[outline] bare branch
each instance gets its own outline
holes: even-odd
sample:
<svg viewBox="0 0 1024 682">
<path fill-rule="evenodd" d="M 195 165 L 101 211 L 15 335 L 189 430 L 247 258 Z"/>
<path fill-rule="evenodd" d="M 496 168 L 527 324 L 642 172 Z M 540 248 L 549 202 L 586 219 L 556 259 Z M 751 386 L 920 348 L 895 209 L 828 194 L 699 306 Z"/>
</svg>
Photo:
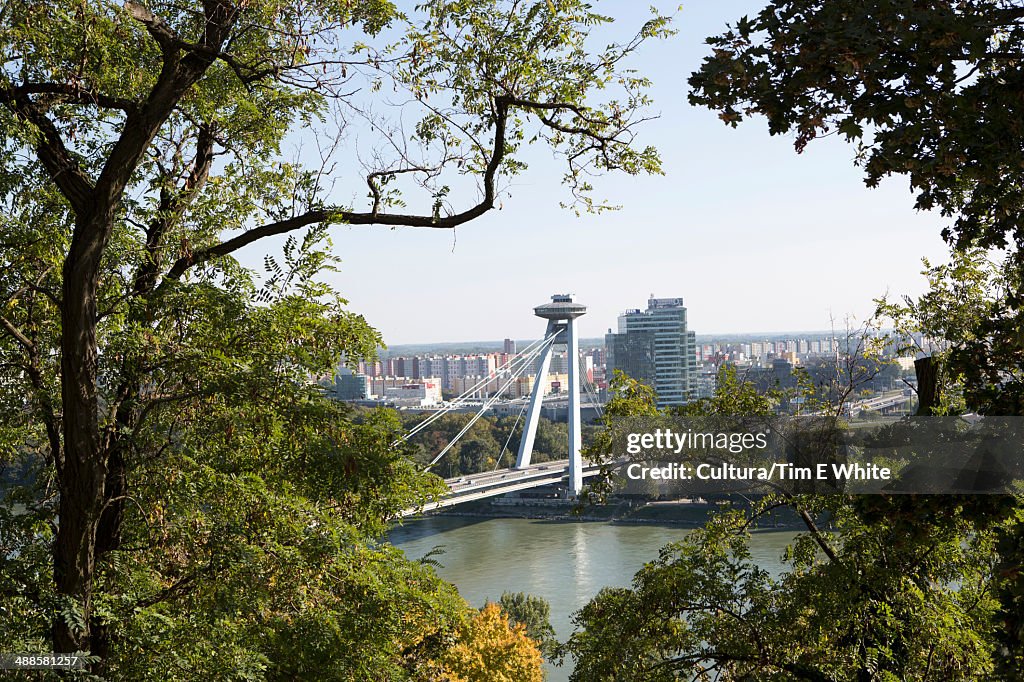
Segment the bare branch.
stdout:
<svg viewBox="0 0 1024 682">
<path fill-rule="evenodd" d="M 494 144 L 490 159 L 483 175 L 484 196 L 477 204 L 462 212 L 450 216 L 395 214 L 380 214 L 373 212 L 354 212 L 342 209 L 325 208 L 310 210 L 303 214 L 248 230 L 228 240 L 209 248 L 199 250 L 179 258 L 166 275 L 165 281 L 178 279 L 191 267 L 213 259 L 227 255 L 247 245 L 267 237 L 283 234 L 314 224 L 327 223 L 358 225 L 378 224 L 383 225 L 448 229 L 456 227 L 477 218 L 493 208 L 495 197 L 495 179 L 505 152 L 506 124 L 510 103 L 507 97 L 496 97 L 494 103 L 496 112 Z"/>
</svg>

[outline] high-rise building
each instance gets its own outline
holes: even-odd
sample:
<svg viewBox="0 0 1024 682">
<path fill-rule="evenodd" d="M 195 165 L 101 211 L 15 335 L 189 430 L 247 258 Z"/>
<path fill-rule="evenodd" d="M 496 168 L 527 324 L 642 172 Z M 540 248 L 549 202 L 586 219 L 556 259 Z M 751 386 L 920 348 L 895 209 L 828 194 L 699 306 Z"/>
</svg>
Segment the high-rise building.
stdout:
<svg viewBox="0 0 1024 682">
<path fill-rule="evenodd" d="M 512 355 L 516 354 L 516 343 L 514 339 L 505 338 L 503 345 L 503 353 Z"/>
<path fill-rule="evenodd" d="M 362 400 L 368 398 L 371 394 L 371 378 L 363 374 L 358 374 L 346 367 L 340 367 L 335 377 L 335 383 L 331 392 L 336 399 L 343 400 Z"/>
<path fill-rule="evenodd" d="M 681 297 L 660 299 L 651 297 L 646 310 L 630 309 L 618 317 L 618 332 L 606 334 L 607 363 L 610 377 L 612 370 L 617 369 L 655 389 L 659 406 L 681 405 L 695 398 L 696 348 L 695 333 L 688 330 L 686 310 Z"/>
</svg>

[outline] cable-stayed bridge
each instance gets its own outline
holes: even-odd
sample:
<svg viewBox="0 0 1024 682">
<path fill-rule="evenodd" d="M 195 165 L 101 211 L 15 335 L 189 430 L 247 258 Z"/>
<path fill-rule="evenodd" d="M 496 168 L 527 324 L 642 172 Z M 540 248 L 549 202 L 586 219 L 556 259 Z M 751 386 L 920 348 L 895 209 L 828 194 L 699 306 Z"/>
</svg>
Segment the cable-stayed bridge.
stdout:
<svg viewBox="0 0 1024 682">
<path fill-rule="evenodd" d="M 495 371 L 410 430 L 402 440 L 413 438 L 447 413 L 462 409 L 473 395 L 496 380 L 501 386 L 480 404 L 480 408 L 459 432 L 429 463 L 428 469 L 436 465 L 470 429 L 500 398 L 515 381 L 539 365 L 529 401 L 525 402 L 498 459 L 499 466 L 525 410 L 525 421 L 514 467 L 474 474 L 447 479 L 448 493 L 420 508 L 404 510 L 402 516 L 531 488 L 564 483 L 566 498 L 577 498 L 583 487 L 583 479 L 598 473 L 598 466 L 581 460 L 581 387 L 587 392 L 592 404 L 599 404 L 594 388 L 580 367 L 578 335 L 575 320 L 586 312 L 586 307 L 573 301 L 571 294 L 552 296 L 552 301 L 534 308 L 535 315 L 547 320 L 546 336 L 530 345 Z M 564 345 L 566 350 L 568 377 L 567 405 L 568 415 L 568 438 L 565 460 L 533 464 L 531 460 L 536 433 L 544 398 L 545 380 L 549 372 L 555 345 Z"/>
<path fill-rule="evenodd" d="M 404 517 L 472 501 L 543 486 L 566 485 L 569 473 L 569 460 L 559 460 L 530 465 L 522 469 L 510 468 L 445 479 L 449 492 L 441 497 L 420 507 L 404 510 L 400 515 Z M 599 465 L 584 461 L 581 466 L 581 474 L 583 479 L 597 475 L 599 471 Z"/>
<path fill-rule="evenodd" d="M 880 411 L 888 409 L 911 402 L 911 397 L 905 394 L 901 391 L 890 391 L 885 394 L 875 397 L 857 401 L 848 405 L 845 409 L 848 414 L 855 416 L 863 411 Z"/>
</svg>

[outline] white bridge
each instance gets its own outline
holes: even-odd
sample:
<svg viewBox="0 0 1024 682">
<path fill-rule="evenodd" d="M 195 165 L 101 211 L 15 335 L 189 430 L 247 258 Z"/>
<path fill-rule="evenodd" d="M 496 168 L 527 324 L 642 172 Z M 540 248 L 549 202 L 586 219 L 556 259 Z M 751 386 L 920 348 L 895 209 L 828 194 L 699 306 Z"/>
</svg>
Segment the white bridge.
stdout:
<svg viewBox="0 0 1024 682">
<path fill-rule="evenodd" d="M 539 363 L 530 398 L 524 426 L 514 467 L 446 479 L 448 493 L 420 507 L 404 510 L 401 517 L 460 503 L 546 485 L 564 484 L 566 499 L 578 498 L 583 486 L 583 478 L 598 474 L 598 466 L 583 462 L 580 454 L 582 442 L 581 405 L 581 384 L 579 356 L 579 339 L 575 320 L 586 313 L 586 306 L 573 301 L 571 294 L 552 295 L 552 301 L 534 308 L 534 314 L 548 321 L 545 337 L 530 346 L 477 385 L 469 389 L 446 408 L 433 414 L 411 430 L 403 440 L 407 440 L 426 428 L 442 415 L 460 405 L 482 385 L 497 378 L 505 384 L 482 404 L 479 411 L 428 465 L 428 469 L 439 461 L 517 378 Z M 560 344 L 566 347 L 568 379 L 568 428 L 567 459 L 536 464 L 530 463 L 554 346 Z M 593 390 L 588 381 L 587 391 Z"/>
<path fill-rule="evenodd" d="M 435 500 L 418 507 L 403 510 L 400 516 L 405 517 L 462 503 L 547 485 L 567 485 L 569 470 L 569 460 L 558 460 L 531 465 L 523 469 L 501 469 L 494 471 L 468 475 L 444 480 L 450 492 Z M 598 474 L 600 469 L 599 465 L 583 461 L 581 469 L 582 478 L 588 478 Z"/>
<path fill-rule="evenodd" d="M 903 391 L 890 391 L 883 395 L 854 402 L 850 404 L 845 408 L 848 415 L 852 416 L 856 416 L 862 411 L 879 411 L 887 409 L 910 402 L 912 398 L 908 395 L 904 395 Z"/>
</svg>

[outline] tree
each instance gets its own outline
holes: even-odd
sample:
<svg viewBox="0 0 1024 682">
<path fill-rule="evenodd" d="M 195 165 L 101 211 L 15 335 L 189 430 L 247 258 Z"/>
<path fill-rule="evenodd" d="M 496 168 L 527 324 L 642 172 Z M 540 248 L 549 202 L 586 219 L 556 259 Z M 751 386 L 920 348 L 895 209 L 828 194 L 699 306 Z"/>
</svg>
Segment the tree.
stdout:
<svg viewBox="0 0 1024 682">
<path fill-rule="evenodd" d="M 1024 198 L 1019 60 L 1024 52 L 1024 11 L 1018 3 L 995 0 L 944 1 L 927 3 L 774 0 L 753 19 L 743 17 L 722 34 L 708 39 L 714 51 L 691 77 L 691 102 L 718 110 L 723 121 L 733 126 L 754 113 L 766 116 L 771 134 L 795 132 L 797 152 L 817 136 L 838 132 L 858 144 L 858 162 L 864 166 L 869 187 L 891 174 L 907 174 L 921 210 L 937 208 L 954 222 L 942 234 L 958 249 L 948 270 L 935 269 L 932 293 L 905 311 L 923 315 L 915 322 L 934 329 L 952 346 L 949 352 L 917 358 L 921 414 L 934 414 L 950 407 L 937 392 L 951 386 L 965 395 L 964 407 L 992 414 L 1021 414 L 1019 379 L 1022 342 L 1020 331 L 1022 283 L 1019 270 L 1024 259 Z M 1021 526 L 1010 524 L 1000 543 L 1002 617 L 1005 652 L 1001 674 L 1010 680 L 1019 677 L 1024 667 L 1024 627 L 1020 624 Z M 1009 246 L 1004 277 L 993 278 L 975 250 Z M 1005 511 L 1009 518 L 1020 513 L 1010 505 Z"/>
<path fill-rule="evenodd" d="M 591 444 L 581 450 L 581 455 L 585 460 L 600 464 L 600 474 L 592 479 L 584 488 L 580 497 L 583 504 L 577 506 L 576 511 L 581 513 L 585 504 L 602 504 L 614 489 L 613 481 L 617 455 L 615 446 L 614 429 L 617 419 L 630 418 L 656 418 L 661 414 L 657 408 L 657 397 L 654 389 L 642 382 L 632 378 L 620 370 L 615 370 L 608 387 L 609 399 L 605 406 L 601 420 L 603 427 L 597 431 Z"/>
<path fill-rule="evenodd" d="M 589 27 L 610 21 L 577 0 L 509 4 L 491 0 L 429 1 L 407 15 L 385 0 L 135 2 L 59 0 L 49 3 L 0 2 L 0 195 L 3 199 L 0 290 L 3 461 L 37 457 L 35 487 L 17 492 L 30 513 L 3 516 L 20 546 L 2 597 L 18 603 L 18 629 L 31 639 L 52 630 L 52 649 L 128 660 L 136 613 L 170 609 L 184 621 L 225 597 L 189 602 L 187 596 L 250 560 L 253 552 L 295 551 L 324 532 L 339 565 L 347 565 L 349 540 L 319 512 L 335 508 L 360 538 L 379 533 L 387 517 L 435 485 L 414 472 L 402 452 L 388 447 L 392 424 L 360 432 L 310 385 L 310 375 L 331 371 L 340 353 L 351 359 L 371 354 L 381 339 L 317 275 L 331 265 L 325 228 L 341 223 L 453 229 L 496 207 L 502 179 L 525 169 L 517 152 L 538 140 L 564 157 L 574 204 L 590 211 L 606 207 L 589 196 L 588 174 L 609 170 L 660 172 L 655 149 L 633 147 L 635 128 L 644 119 L 646 79 L 622 69 L 623 62 L 648 38 L 668 36 L 667 18 L 655 16 L 631 39 L 591 55 L 586 47 Z M 364 209 L 337 203 L 332 170 L 343 153 L 342 163 L 363 158 Z M 241 248 L 276 235 L 289 235 L 281 260 L 268 256 L 262 283 L 233 259 Z M 266 524 L 292 504 L 309 507 L 308 526 L 278 537 Z M 290 601 L 266 585 L 238 618 L 263 618 L 267 598 L 283 610 Z M 318 146 L 316 157 L 285 158 L 284 145 L 301 131 Z M 52 543 L 52 571 L 25 568 L 37 540 Z M 264 662 L 267 652 L 231 628 L 208 628 L 229 638 Z M 377 132 L 378 144 L 367 150 L 345 146 L 352 131 Z M 242 499 L 262 495 L 274 503 L 246 512 Z M 404 212 L 405 199 L 427 202 L 423 211 Z M 160 640 L 161 628 L 149 628 L 143 642 Z M 330 595 L 347 589 L 323 576 Z M 238 496 L 221 510 L 218 495 Z M 301 592 L 307 575 L 288 582 Z"/>
<path fill-rule="evenodd" d="M 990 680 L 999 651 L 990 635 L 997 604 L 990 591 L 993 530 L 965 524 L 959 510 L 946 504 L 928 506 L 932 518 L 913 533 L 902 515 L 867 522 L 840 497 L 818 498 L 818 510 L 835 513 L 834 557 L 825 556 L 808 535 L 801 535 L 788 550 L 788 569 L 776 578 L 757 566 L 747 544 L 750 516 L 740 512 L 722 513 L 681 541 L 668 546 L 636 575 L 631 588 L 605 588 L 573 618 L 578 628 L 566 646 L 576 662 L 573 680 L 679 680 L 684 679 L 834 680 Z"/>
<path fill-rule="evenodd" d="M 774 409 L 782 397 L 781 391 L 771 387 L 765 392 L 758 391 L 756 387 L 744 377 L 740 377 L 735 366 L 730 364 L 723 364 L 719 369 L 716 376 L 715 391 L 712 396 L 699 399 L 677 409 L 677 414 L 685 416 L 729 415 L 769 416 L 774 413 Z"/>
<path fill-rule="evenodd" d="M 954 252 L 950 263 L 933 265 L 926 260 L 924 274 L 929 284 L 929 290 L 919 298 L 904 297 L 899 303 L 883 299 L 878 300 L 878 315 L 890 318 L 896 329 L 898 347 L 906 352 L 929 355 L 940 372 L 934 392 L 933 411 L 939 414 L 970 410 L 988 414 L 1020 415 L 1024 410 L 1024 369 L 1020 357 L 1021 310 L 1015 293 L 1022 290 L 1021 270 L 1011 257 L 1001 260 L 979 249 Z"/>
<path fill-rule="evenodd" d="M 1020 347 L 1021 311 L 1017 292 L 1021 291 L 1021 268 L 1011 254 L 1002 263 L 978 248 L 955 253 L 949 264 L 932 265 L 924 261 L 929 290 L 919 298 L 904 297 L 900 303 L 879 299 L 877 312 L 894 320 L 898 345 L 911 352 L 928 353 L 923 359 L 928 359 L 935 375 L 930 387 L 931 399 L 920 401 L 927 414 L 953 414 L 969 410 L 983 414 L 1020 415 L 1024 409 L 1024 381 Z M 1018 498 L 1005 500 L 1009 519 L 997 536 L 998 561 L 995 571 L 999 578 L 993 585 L 1002 603 L 999 638 L 1006 650 L 1000 661 L 1002 673 L 1010 679 L 1024 674 L 1024 622 L 1020 616 L 1024 602 L 1024 578 L 1020 569 L 1024 563 L 1024 530 Z"/>
<path fill-rule="evenodd" d="M 526 635 L 535 641 L 544 657 L 550 659 L 555 655 L 558 643 L 555 637 L 555 632 L 550 622 L 550 605 L 543 598 L 523 593 L 514 593 L 504 592 L 497 603 L 507 615 L 511 624 L 522 625 L 525 629 Z"/>
<path fill-rule="evenodd" d="M 753 18 L 744 17 L 707 41 L 714 51 L 690 78 L 690 102 L 714 109 L 731 126 L 754 114 L 766 117 L 771 135 L 794 133 L 797 152 L 818 136 L 837 133 L 858 144 L 858 162 L 864 166 L 867 185 L 876 186 L 882 178 L 894 174 L 908 175 L 920 209 L 938 209 L 955 220 L 943 235 L 962 247 L 1024 246 L 1024 150 L 1021 146 L 1020 58 L 1024 57 L 1024 11 L 1017 3 L 998 0 L 941 1 L 925 3 L 848 0 L 817 2 L 813 0 L 774 0 Z"/>
<path fill-rule="evenodd" d="M 442 679 L 448 682 L 542 682 L 543 676 L 541 653 L 536 644 L 526 633 L 525 627 L 520 624 L 512 625 L 497 604 L 488 603 L 472 618 L 460 632 L 459 639 L 438 662 L 444 672 Z"/>
</svg>

